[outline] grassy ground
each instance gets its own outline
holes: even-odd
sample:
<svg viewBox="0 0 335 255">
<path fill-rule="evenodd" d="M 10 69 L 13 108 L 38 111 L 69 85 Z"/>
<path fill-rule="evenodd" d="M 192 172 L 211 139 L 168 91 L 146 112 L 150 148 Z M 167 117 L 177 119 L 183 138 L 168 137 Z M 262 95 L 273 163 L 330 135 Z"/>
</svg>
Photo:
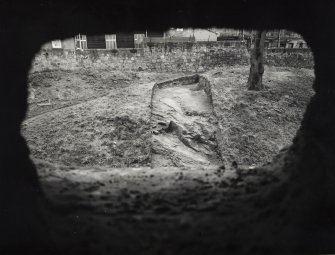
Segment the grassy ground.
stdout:
<svg viewBox="0 0 335 255">
<path fill-rule="evenodd" d="M 77 71 L 63 70 L 36 72 L 29 75 L 28 79 L 29 93 L 29 106 L 28 117 L 34 116 L 57 109 L 79 103 L 109 94 L 109 89 L 114 88 L 121 88 L 127 86 L 129 83 L 139 79 L 136 73 L 128 72 L 111 72 L 108 70 L 99 70 L 99 72 L 88 69 L 83 69 Z"/>
<path fill-rule="evenodd" d="M 263 79 L 265 90 L 260 92 L 248 91 L 246 87 L 248 76 L 249 67 L 228 67 L 221 71 L 216 71 L 212 72 L 208 75 L 212 81 L 212 90 L 214 106 L 219 122 L 222 138 L 220 142 L 221 151 L 224 159 L 230 163 L 234 161 L 242 165 L 261 165 L 271 161 L 274 155 L 286 146 L 290 145 L 300 125 L 306 107 L 311 97 L 314 93 L 312 87 L 314 76 L 313 70 L 309 69 L 286 68 L 280 67 L 266 67 Z"/>
<path fill-rule="evenodd" d="M 151 137 L 150 118 L 150 100 L 153 83 L 182 75 L 180 74 L 136 72 L 125 72 L 102 70 L 84 70 L 82 71 L 49 71 L 30 75 L 30 92 L 28 117 L 22 127 L 22 132 L 28 142 L 32 157 L 64 165 L 85 166 L 129 167 L 150 166 L 150 141 Z M 230 164 L 234 161 L 241 165 L 260 165 L 269 161 L 284 147 L 289 145 L 299 126 L 306 106 L 312 94 L 313 70 L 275 67 L 266 67 L 264 77 L 265 90 L 261 92 L 250 92 L 245 88 L 248 75 L 248 67 L 236 66 L 210 72 L 208 75 L 213 82 L 212 90 L 214 107 L 219 121 L 218 125 L 222 135 L 219 144 L 223 158 Z"/>
<path fill-rule="evenodd" d="M 94 81 L 79 83 L 87 78 L 87 73 L 57 71 L 45 73 L 45 79 L 42 73 L 33 75 L 32 80 L 40 80 L 34 87 L 35 99 L 29 98 L 30 106 L 27 119 L 21 129 L 30 147 L 32 157 L 66 165 L 85 166 L 132 167 L 150 165 L 150 139 L 151 135 L 150 124 L 150 108 L 151 90 L 156 80 L 161 80 L 176 75 L 148 73 L 118 73 L 102 72 L 90 73 L 89 77 L 95 77 Z M 39 106 L 36 102 L 43 99 L 53 101 L 51 108 L 45 109 L 45 105 Z M 66 93 L 70 87 L 72 92 L 69 97 L 57 99 L 57 95 Z M 112 77 L 119 77 L 117 83 Z M 63 77 L 59 79 L 54 77 Z"/>
</svg>

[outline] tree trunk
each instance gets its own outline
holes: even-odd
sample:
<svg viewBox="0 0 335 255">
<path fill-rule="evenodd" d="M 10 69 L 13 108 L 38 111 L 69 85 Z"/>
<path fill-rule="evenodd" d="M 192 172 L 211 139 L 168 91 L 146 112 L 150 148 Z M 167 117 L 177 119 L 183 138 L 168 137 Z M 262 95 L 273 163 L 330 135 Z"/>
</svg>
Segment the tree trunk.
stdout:
<svg viewBox="0 0 335 255">
<path fill-rule="evenodd" d="M 255 38 L 254 47 L 254 48 L 251 53 L 250 60 L 250 64 L 251 64 L 249 76 L 248 81 L 248 89 L 251 90 L 260 90 L 264 89 L 264 87 L 262 83 L 262 78 L 264 71 L 263 57 L 264 53 L 264 44 L 266 31 L 257 31 Z"/>
</svg>

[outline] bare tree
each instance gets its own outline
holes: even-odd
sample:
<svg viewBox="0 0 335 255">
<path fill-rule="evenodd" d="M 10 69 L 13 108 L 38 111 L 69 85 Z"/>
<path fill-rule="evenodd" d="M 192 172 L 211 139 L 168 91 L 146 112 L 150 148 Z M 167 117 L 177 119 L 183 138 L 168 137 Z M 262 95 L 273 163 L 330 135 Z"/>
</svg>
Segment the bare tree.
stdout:
<svg viewBox="0 0 335 255">
<path fill-rule="evenodd" d="M 254 48 L 251 53 L 250 60 L 250 71 L 248 81 L 248 89 L 251 90 L 260 90 L 264 89 L 264 86 L 262 82 L 262 78 L 264 71 L 263 57 L 264 53 L 264 44 L 266 32 L 264 31 L 257 31 L 255 37 Z"/>
</svg>

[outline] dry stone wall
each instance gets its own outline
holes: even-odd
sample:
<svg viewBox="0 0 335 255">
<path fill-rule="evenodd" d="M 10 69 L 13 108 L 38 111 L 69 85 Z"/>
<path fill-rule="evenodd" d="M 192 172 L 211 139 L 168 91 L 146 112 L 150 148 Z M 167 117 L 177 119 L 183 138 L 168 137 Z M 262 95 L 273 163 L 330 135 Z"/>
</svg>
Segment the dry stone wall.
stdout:
<svg viewBox="0 0 335 255">
<path fill-rule="evenodd" d="M 249 61 L 248 53 L 244 45 L 237 45 L 233 48 L 229 48 L 225 47 L 223 42 L 208 42 L 204 43 L 168 43 L 164 44 L 154 43 L 148 44 L 147 47 L 139 49 L 98 50 L 73 51 L 69 50 L 49 49 L 42 49 L 36 56 L 32 66 L 32 72 L 48 69 L 59 69 L 72 70 L 91 67 L 96 68 L 120 69 L 124 70 L 143 71 L 170 72 L 201 72 L 218 67 L 226 65 L 247 65 Z"/>
<path fill-rule="evenodd" d="M 35 57 L 32 67 L 31 72 L 36 72 L 46 70 L 62 69 L 67 70 L 74 70 L 82 68 L 92 68 L 122 70 L 144 71 L 167 72 L 182 72 L 201 73 L 209 70 L 226 66 L 239 65 L 249 65 L 249 52 L 244 44 L 234 44 L 234 47 L 229 47 L 223 42 L 209 42 L 195 43 L 185 42 L 183 43 L 148 43 L 145 48 L 135 49 L 99 50 L 88 50 L 82 51 L 78 50 L 48 49 L 42 49 Z M 267 53 L 265 62 L 269 65 L 282 66 L 305 67 L 309 68 L 313 67 L 313 59 L 310 51 L 296 53 L 270 52 Z"/>
<path fill-rule="evenodd" d="M 314 62 L 312 53 L 309 49 L 308 51 L 284 52 L 267 52 L 265 56 L 265 64 L 271 66 L 282 66 L 286 67 L 307 68 L 313 68 L 314 66 Z"/>
</svg>

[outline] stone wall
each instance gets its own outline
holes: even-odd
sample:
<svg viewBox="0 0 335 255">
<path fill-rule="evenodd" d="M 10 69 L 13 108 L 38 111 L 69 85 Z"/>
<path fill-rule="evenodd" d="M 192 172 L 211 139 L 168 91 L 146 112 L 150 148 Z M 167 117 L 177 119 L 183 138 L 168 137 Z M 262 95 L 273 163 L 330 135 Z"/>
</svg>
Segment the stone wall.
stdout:
<svg viewBox="0 0 335 255">
<path fill-rule="evenodd" d="M 289 67 L 308 68 L 313 68 L 314 66 L 314 61 L 312 52 L 308 49 L 284 49 L 281 51 L 277 51 L 273 52 L 267 51 L 265 55 L 265 63 L 266 65 L 275 66 L 285 66 Z"/>
<path fill-rule="evenodd" d="M 60 49 L 42 49 L 36 56 L 32 66 L 31 72 L 35 72 L 42 71 L 46 69 L 58 69 L 73 70 L 83 68 L 100 68 L 105 69 L 143 71 L 170 72 L 200 72 L 198 73 L 221 67 L 235 65 L 249 65 L 249 53 L 244 44 L 239 44 L 235 43 L 230 46 L 225 42 L 201 42 L 195 43 L 191 42 L 177 43 L 170 42 L 165 44 L 159 43 L 148 43 L 146 47 L 139 49 L 96 50 L 77 51 Z M 284 53 L 280 52 L 267 52 L 265 63 L 269 65 L 280 66 L 302 67 L 311 68 L 314 64 L 312 56 L 309 50 L 308 52 L 293 53 L 289 52 Z"/>
<path fill-rule="evenodd" d="M 147 47 L 139 49 L 96 50 L 75 51 L 58 49 L 43 49 L 36 55 L 31 72 L 40 71 L 47 69 L 62 69 L 71 70 L 90 67 L 97 68 L 104 68 L 128 70 L 139 70 L 165 72 L 201 72 L 225 65 L 247 65 L 249 61 L 249 57 L 246 48 L 242 45 L 235 47 L 226 47 L 223 42 L 206 42 L 202 43 L 173 43 L 159 44 L 149 43 Z"/>
</svg>

